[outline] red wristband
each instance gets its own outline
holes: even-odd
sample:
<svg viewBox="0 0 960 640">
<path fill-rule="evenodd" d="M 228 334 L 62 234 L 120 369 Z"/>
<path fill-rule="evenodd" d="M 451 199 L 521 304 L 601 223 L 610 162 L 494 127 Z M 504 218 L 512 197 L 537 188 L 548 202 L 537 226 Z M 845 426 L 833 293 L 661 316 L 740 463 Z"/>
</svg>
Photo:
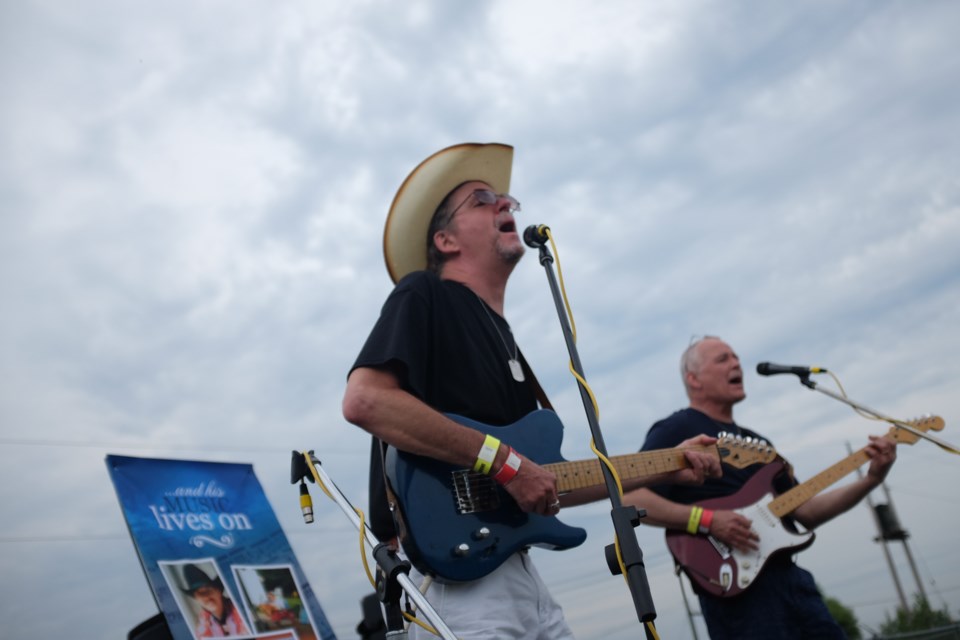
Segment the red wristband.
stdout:
<svg viewBox="0 0 960 640">
<path fill-rule="evenodd" d="M 508 456 L 505 462 L 498 472 L 493 477 L 496 482 L 501 485 L 506 485 L 515 477 L 520 467 L 522 461 L 511 446 L 508 450 Z"/>
<path fill-rule="evenodd" d="M 708 509 L 703 509 L 702 514 L 699 525 L 699 532 L 705 534 L 709 532 L 714 512 Z"/>
</svg>

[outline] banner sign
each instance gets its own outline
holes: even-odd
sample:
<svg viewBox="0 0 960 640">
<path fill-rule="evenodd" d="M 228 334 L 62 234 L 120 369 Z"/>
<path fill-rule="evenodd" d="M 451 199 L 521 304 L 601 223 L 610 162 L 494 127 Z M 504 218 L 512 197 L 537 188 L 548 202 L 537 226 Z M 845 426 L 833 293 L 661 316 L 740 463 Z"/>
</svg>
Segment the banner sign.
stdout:
<svg viewBox="0 0 960 640">
<path fill-rule="evenodd" d="M 336 640 L 333 633 L 250 464 L 154 459 L 107 455 L 106 462 L 137 551 L 154 596 L 175 640 L 188 640 L 222 636 L 277 640 Z"/>
</svg>

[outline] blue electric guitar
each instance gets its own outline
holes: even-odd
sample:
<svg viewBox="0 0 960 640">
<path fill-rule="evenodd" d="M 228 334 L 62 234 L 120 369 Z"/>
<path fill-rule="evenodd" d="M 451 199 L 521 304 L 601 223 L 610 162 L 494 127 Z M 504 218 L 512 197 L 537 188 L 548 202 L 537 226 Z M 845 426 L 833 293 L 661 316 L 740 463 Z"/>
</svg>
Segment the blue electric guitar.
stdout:
<svg viewBox="0 0 960 640">
<path fill-rule="evenodd" d="M 565 525 L 555 517 L 522 512 L 512 497 L 488 476 L 389 447 L 386 456 L 387 478 L 399 504 L 401 528 L 400 536 L 404 551 L 417 569 L 441 581 L 452 582 L 475 580 L 489 574 L 515 552 L 530 545 L 560 550 L 578 546 L 586 539 L 585 529 Z M 493 427 L 455 415 L 447 416 L 459 423 L 485 433 L 492 434 L 538 464 L 543 465 L 557 476 L 559 494 L 605 483 L 599 460 L 565 461 L 560 454 L 563 426 L 556 414 L 548 410 L 537 410 L 510 426 Z M 681 449 L 667 449 L 609 457 L 622 481 L 683 469 L 688 465 Z M 770 462 L 777 454 L 765 443 L 724 436 L 715 444 L 699 450 L 714 453 L 724 462 L 740 468 L 759 462 Z"/>
</svg>

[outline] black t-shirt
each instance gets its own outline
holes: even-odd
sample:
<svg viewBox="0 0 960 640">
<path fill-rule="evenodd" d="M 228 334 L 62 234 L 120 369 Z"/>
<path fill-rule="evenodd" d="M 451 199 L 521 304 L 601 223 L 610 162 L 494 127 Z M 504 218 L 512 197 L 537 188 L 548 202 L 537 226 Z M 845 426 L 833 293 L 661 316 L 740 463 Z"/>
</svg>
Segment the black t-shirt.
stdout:
<svg viewBox="0 0 960 640">
<path fill-rule="evenodd" d="M 525 366 L 526 382 L 516 382 L 507 361 L 514 353 L 515 343 L 506 320 L 485 305 L 473 291 L 461 283 L 442 279 L 430 272 L 414 272 L 401 280 L 384 304 L 379 318 L 351 370 L 361 367 L 386 368 L 397 377 L 402 388 L 440 412 L 457 414 L 494 426 L 510 425 L 538 407 L 529 369 Z M 372 444 L 369 482 L 371 527 L 381 541 L 394 536 L 394 528 L 385 497 L 380 444 L 375 438 Z"/>
<path fill-rule="evenodd" d="M 734 435 L 763 439 L 756 432 L 733 423 L 722 423 L 693 408 L 685 408 L 654 424 L 650 429 L 641 450 L 645 451 L 675 447 L 681 442 L 701 434 L 717 437 L 723 432 Z M 761 462 L 741 469 L 728 465 L 722 465 L 722 478 L 709 478 L 701 485 L 657 485 L 649 488 L 659 495 L 672 501 L 683 504 L 690 504 L 704 500 L 735 494 L 762 466 Z M 784 473 L 777 477 L 774 488 L 777 493 L 782 493 L 797 484 L 788 474 Z"/>
</svg>

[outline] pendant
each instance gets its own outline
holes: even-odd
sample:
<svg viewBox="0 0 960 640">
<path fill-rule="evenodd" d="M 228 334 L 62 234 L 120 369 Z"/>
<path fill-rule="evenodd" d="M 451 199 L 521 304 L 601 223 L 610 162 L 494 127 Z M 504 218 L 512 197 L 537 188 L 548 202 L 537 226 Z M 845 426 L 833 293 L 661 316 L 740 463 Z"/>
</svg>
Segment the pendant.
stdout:
<svg viewBox="0 0 960 640">
<path fill-rule="evenodd" d="M 512 375 L 515 381 L 520 382 L 524 382 L 525 378 L 522 367 L 519 361 L 516 359 L 510 358 L 508 362 Z"/>
</svg>

